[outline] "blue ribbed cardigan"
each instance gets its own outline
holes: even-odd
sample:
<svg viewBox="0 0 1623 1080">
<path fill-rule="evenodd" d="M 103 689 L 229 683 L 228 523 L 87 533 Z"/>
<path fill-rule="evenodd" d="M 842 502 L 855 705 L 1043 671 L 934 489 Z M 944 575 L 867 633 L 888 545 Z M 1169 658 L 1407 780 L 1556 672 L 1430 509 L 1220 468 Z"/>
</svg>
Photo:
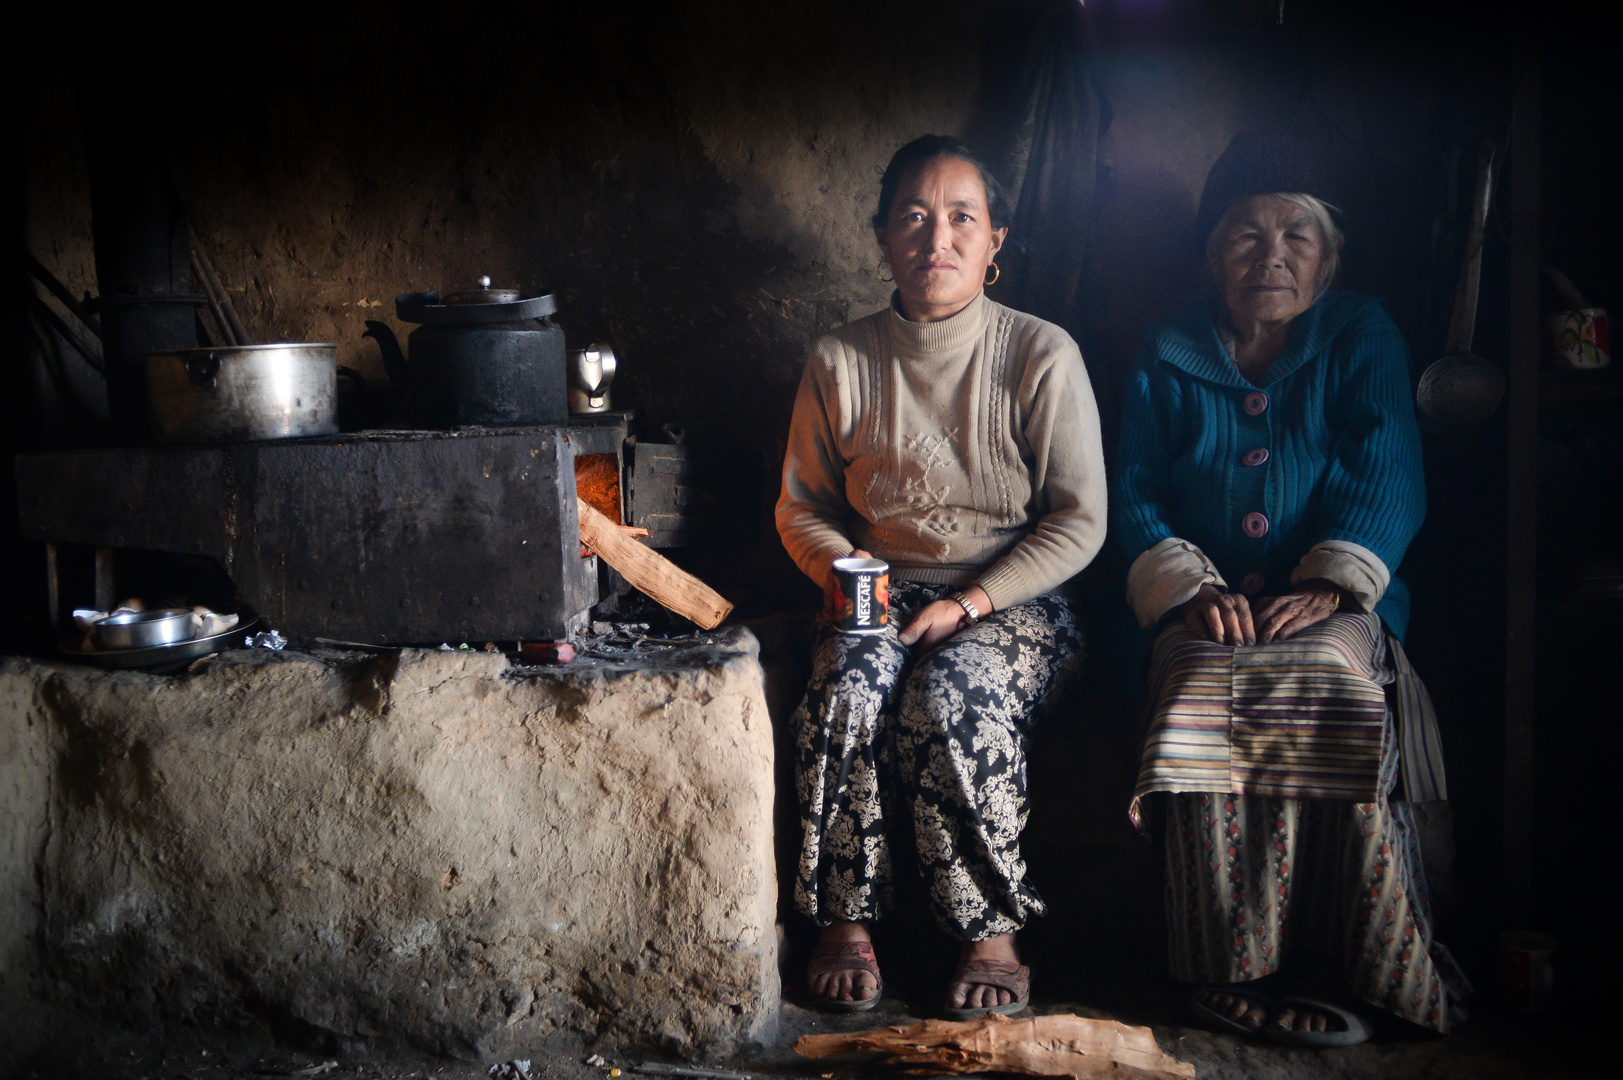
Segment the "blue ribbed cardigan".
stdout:
<svg viewBox="0 0 1623 1080">
<path fill-rule="evenodd" d="M 1424 516 L 1425 498 L 1421 445 L 1410 392 L 1408 347 L 1381 300 L 1343 291 L 1328 291 L 1292 324 L 1289 342 L 1259 387 L 1242 378 L 1227 355 L 1207 304 L 1193 304 L 1150 331 L 1126 390 L 1111 528 L 1131 560 L 1168 537 L 1178 536 L 1200 547 L 1233 589 L 1251 571 L 1265 575 L 1264 596 L 1288 591 L 1290 572 L 1314 543 L 1346 540 L 1372 550 L 1394 575 L 1376 611 L 1401 639 L 1407 627 L 1410 598 L 1396 571 Z M 1241 522 L 1251 512 L 1265 513 L 1270 527 L 1261 539 L 1247 536 Z M 1245 411 L 1246 396 L 1259 388 L 1267 395 L 1267 407 L 1255 416 Z M 1248 467 L 1241 459 L 1256 447 L 1269 451 L 1265 464 Z"/>
</svg>

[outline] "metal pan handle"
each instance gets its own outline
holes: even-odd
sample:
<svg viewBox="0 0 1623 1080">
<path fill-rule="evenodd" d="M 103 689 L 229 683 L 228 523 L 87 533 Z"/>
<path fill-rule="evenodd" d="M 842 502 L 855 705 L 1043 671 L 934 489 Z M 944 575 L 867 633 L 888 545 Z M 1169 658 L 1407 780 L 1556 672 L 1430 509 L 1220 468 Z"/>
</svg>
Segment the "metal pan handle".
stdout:
<svg viewBox="0 0 1623 1080">
<path fill-rule="evenodd" d="M 188 356 L 182 362 L 187 375 L 194 388 L 212 390 L 217 389 L 217 379 L 221 364 L 217 355 L 212 352 L 199 356 Z"/>
</svg>

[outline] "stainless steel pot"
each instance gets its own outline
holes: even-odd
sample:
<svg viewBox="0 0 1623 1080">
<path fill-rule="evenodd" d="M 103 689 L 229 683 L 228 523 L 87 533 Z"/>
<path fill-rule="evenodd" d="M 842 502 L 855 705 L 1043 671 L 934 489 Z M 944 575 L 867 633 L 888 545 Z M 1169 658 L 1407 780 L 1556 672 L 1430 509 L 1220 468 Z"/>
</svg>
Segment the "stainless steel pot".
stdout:
<svg viewBox="0 0 1623 1080">
<path fill-rule="evenodd" d="M 174 643 L 191 639 L 196 634 L 191 609 L 160 609 L 149 611 L 120 613 L 95 622 L 98 642 L 105 648 L 140 648 Z"/>
<path fill-rule="evenodd" d="M 152 416 L 159 442 L 236 442 L 332 434 L 338 432 L 336 346 L 331 344 L 276 344 L 178 350 L 145 354 L 144 362 Z"/>
</svg>

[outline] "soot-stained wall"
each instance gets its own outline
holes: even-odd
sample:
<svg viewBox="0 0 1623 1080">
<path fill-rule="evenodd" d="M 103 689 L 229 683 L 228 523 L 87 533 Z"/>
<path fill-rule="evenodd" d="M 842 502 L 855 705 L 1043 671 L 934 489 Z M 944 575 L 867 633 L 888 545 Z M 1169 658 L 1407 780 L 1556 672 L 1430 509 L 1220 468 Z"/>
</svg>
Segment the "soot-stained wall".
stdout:
<svg viewBox="0 0 1623 1080">
<path fill-rule="evenodd" d="M 382 380 L 377 346 L 361 337 L 365 319 L 396 321 L 391 300 L 399 292 L 464 287 L 485 273 L 499 286 L 556 292 L 571 345 L 610 341 L 622 357 L 615 404 L 685 427 L 699 446 L 754 451 L 781 437 L 806 343 L 818 332 L 883 304 L 868 216 L 889 152 L 918 133 L 960 129 L 976 85 L 976 12 L 968 5 L 936 5 L 927 21 L 879 6 L 835 2 L 764 10 L 716 2 L 676 5 L 487 5 L 465 14 L 426 10 L 416 16 L 325 12 L 318 25 L 257 27 L 251 36 L 183 30 L 188 72 L 164 90 L 177 105 L 167 132 L 192 220 L 254 339 L 336 341 L 340 363 Z M 120 68 L 86 73 L 66 50 L 36 58 L 33 82 L 42 107 L 33 129 L 27 245 L 77 291 L 94 290 L 80 114 L 114 105 Z"/>
</svg>

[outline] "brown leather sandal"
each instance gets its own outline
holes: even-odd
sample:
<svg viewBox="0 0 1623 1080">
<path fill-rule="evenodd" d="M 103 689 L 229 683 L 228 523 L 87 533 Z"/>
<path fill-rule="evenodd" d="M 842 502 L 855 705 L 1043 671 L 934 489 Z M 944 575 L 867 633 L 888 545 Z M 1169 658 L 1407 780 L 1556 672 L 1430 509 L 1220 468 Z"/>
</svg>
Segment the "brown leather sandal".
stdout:
<svg viewBox="0 0 1623 1080">
<path fill-rule="evenodd" d="M 944 1007 L 944 1013 L 949 1019 L 966 1020 L 979 1018 L 991 1013 L 1010 1015 L 1028 1007 L 1030 994 L 1030 967 L 1011 961 L 980 959 L 970 959 L 959 963 L 948 989 L 959 984 L 992 986 L 1007 990 L 1015 995 L 1015 1000 L 1000 1006 L 974 1008 L 956 1008 L 949 1005 Z"/>
<path fill-rule="evenodd" d="M 819 944 L 814 950 L 808 963 L 807 976 L 808 989 L 816 1005 L 827 1011 L 850 1013 L 867 1011 L 875 1007 L 882 996 L 883 980 L 876 962 L 871 942 L 849 941 L 840 943 Z M 816 992 L 811 986 L 811 980 L 822 974 L 845 970 L 863 971 L 872 975 L 877 983 L 872 997 L 865 999 L 854 998 L 846 999 L 832 998 Z"/>
</svg>

